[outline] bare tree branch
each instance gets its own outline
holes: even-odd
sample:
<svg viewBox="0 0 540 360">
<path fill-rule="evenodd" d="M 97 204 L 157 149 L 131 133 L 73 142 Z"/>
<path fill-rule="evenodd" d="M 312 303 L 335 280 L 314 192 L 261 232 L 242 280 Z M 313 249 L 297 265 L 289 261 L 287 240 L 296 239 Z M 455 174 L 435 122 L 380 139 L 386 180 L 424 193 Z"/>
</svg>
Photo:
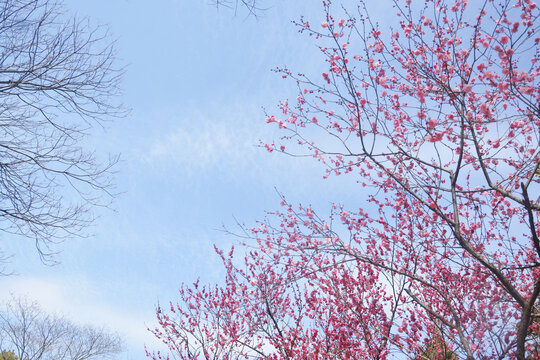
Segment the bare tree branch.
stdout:
<svg viewBox="0 0 540 360">
<path fill-rule="evenodd" d="M 83 148 L 81 144 L 93 126 L 125 114 L 125 109 L 117 102 L 122 69 L 116 67 L 116 57 L 114 45 L 106 27 L 92 27 L 87 20 L 67 17 L 61 2 L 46 0 L 1 0 L 0 5 L 0 230 L 7 234 L 20 235 L 34 239 L 40 256 L 44 262 L 53 262 L 54 249 L 50 245 L 69 237 L 84 235 L 84 229 L 93 222 L 91 210 L 94 205 L 108 205 L 114 194 L 110 168 L 119 160 L 116 156 L 101 164 L 94 153 Z"/>
<path fill-rule="evenodd" d="M 112 358 L 122 351 L 122 341 L 117 335 L 109 333 L 104 330 L 86 326 L 75 325 L 63 317 L 48 315 L 34 303 L 22 298 L 12 298 L 0 311 L 0 349 L 13 351 L 18 359 L 33 360 L 84 360 Z"/>
</svg>

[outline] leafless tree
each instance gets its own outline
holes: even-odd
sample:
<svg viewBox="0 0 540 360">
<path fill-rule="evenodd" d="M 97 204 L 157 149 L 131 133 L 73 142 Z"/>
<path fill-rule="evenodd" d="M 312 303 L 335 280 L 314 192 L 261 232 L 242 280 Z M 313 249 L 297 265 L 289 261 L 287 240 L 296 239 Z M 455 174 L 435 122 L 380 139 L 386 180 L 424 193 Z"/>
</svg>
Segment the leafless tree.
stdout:
<svg viewBox="0 0 540 360">
<path fill-rule="evenodd" d="M 247 10 L 249 15 L 257 16 L 257 15 L 262 9 L 260 0 L 212 0 L 211 3 L 217 7 L 221 7 L 220 6 L 234 9 L 236 14 L 241 6 Z"/>
<path fill-rule="evenodd" d="M 79 235 L 94 220 L 90 210 L 97 204 L 108 204 L 113 194 L 110 171 L 117 158 L 112 156 L 104 163 L 97 160 L 94 152 L 83 149 L 83 143 L 91 128 L 115 117 L 125 115 L 125 110 L 118 102 L 121 69 L 117 67 L 114 45 L 106 27 L 92 27 L 87 20 L 68 17 L 62 4 L 54 0 L 0 0 L 0 229 L 7 234 L 20 235 L 34 239 L 42 260 L 51 262 L 53 251 L 51 245 L 73 235 Z"/>
<path fill-rule="evenodd" d="M 31 360 L 78 360 L 107 359 L 112 358 L 122 350 L 122 343 L 120 338 L 101 329 L 97 329 L 89 326 L 79 326 L 74 324 L 62 317 L 49 315 L 44 312 L 34 303 L 30 302 L 23 298 L 12 298 L 0 311 L 0 349 L 6 349 L 14 352 L 18 359 Z"/>
</svg>

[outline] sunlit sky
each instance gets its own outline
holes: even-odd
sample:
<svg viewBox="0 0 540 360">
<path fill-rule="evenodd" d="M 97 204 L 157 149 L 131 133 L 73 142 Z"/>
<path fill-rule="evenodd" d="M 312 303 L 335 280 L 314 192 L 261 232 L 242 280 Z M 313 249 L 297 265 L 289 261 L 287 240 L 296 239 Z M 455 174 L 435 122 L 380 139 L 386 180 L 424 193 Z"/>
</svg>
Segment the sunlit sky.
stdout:
<svg viewBox="0 0 540 360">
<path fill-rule="evenodd" d="M 101 154 L 121 154 L 115 177 L 119 195 L 110 210 L 100 208 L 92 237 L 71 240 L 59 245 L 58 266 L 46 266 L 41 263 L 31 240 L 12 242 L 4 240 L 3 248 L 14 255 L 7 267 L 18 274 L 1 278 L 3 298 L 12 293 L 37 300 L 46 311 L 63 313 L 74 321 L 108 327 L 125 338 L 126 350 L 119 359 L 145 359 L 144 348 L 156 349 L 160 346 L 146 329 L 154 324 L 154 309 L 158 302 L 174 301 L 180 284 L 193 282 L 199 278 L 205 283 L 219 283 L 223 272 L 212 245 L 227 248 L 237 240 L 219 230 L 223 225 L 234 231 L 236 220 L 250 224 L 264 217 L 265 211 L 279 208 L 278 190 L 291 201 L 312 204 L 324 212 L 329 210 L 331 201 L 355 203 L 362 198 L 361 188 L 350 178 L 322 180 L 323 167 L 311 158 L 295 158 L 268 152 L 258 147 L 259 140 L 271 141 L 280 135 L 264 122 L 266 112 L 277 112 L 278 101 L 296 98 L 295 84 L 270 71 L 278 65 L 310 74 L 320 74 L 326 66 L 314 42 L 299 34 L 291 22 L 302 14 L 315 23 L 323 20 L 320 1 L 265 0 L 266 9 L 258 19 L 223 8 L 217 9 L 205 0 L 163 0 L 151 2 L 139 0 L 104 0 L 82 1 L 70 0 L 66 2 L 68 12 L 90 18 L 93 24 L 108 24 L 115 38 L 121 63 L 126 65 L 123 102 L 132 109 L 130 115 L 95 130 L 89 146 Z"/>
</svg>

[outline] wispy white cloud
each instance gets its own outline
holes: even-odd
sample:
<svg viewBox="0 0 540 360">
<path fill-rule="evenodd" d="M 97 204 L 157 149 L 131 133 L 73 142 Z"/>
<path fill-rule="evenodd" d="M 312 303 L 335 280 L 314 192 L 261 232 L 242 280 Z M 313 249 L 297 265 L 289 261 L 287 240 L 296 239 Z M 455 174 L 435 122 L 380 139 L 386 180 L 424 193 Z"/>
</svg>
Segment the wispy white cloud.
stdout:
<svg viewBox="0 0 540 360">
<path fill-rule="evenodd" d="M 214 109 L 210 107 L 203 112 L 195 112 L 184 116 L 173 115 L 169 117 L 169 125 L 151 138 L 149 143 L 141 146 L 139 158 L 150 167 L 157 170 L 194 178 L 217 174 L 232 179 L 243 181 L 267 181 L 269 186 L 277 186 L 276 179 L 280 182 L 295 178 L 309 174 L 320 177 L 321 171 L 310 161 L 305 161 L 274 153 L 270 154 L 263 148 L 258 147 L 261 140 L 271 142 L 281 134 L 264 122 L 264 114 L 260 108 L 243 104 L 229 104 L 228 108 Z"/>
<path fill-rule="evenodd" d="M 201 117 L 190 124 L 185 123 L 159 138 L 154 140 L 143 159 L 147 162 L 160 164 L 165 163 L 182 166 L 191 175 L 205 170 L 228 169 L 235 171 L 248 169 L 254 163 L 254 159 L 258 156 L 256 147 L 257 141 L 257 136 L 254 132 L 255 128 L 249 128 L 243 124 L 237 124 L 233 125 L 227 121 L 205 119 Z"/>
</svg>

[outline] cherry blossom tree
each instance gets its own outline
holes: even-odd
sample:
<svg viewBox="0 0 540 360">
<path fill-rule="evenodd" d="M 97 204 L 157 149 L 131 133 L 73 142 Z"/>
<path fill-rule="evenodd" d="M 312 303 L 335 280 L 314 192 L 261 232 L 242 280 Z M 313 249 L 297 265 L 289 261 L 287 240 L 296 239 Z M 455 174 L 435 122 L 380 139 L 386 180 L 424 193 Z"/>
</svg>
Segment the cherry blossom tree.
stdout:
<svg viewBox="0 0 540 360">
<path fill-rule="evenodd" d="M 179 302 L 157 308 L 158 327 L 151 331 L 171 349 L 171 355 L 147 352 L 152 359 L 469 359 L 534 359 L 540 355 L 540 302 L 540 246 L 538 217 L 540 213 L 540 116 L 538 10 L 531 0 L 488 0 L 469 3 L 465 0 L 394 0 L 393 26 L 376 24 L 361 0 L 353 10 L 324 0 L 322 19 L 301 19 L 297 24 L 301 32 L 318 44 L 327 70 L 313 76 L 278 68 L 284 78 L 293 79 L 299 90 L 296 102 L 282 101 L 279 114 L 268 116 L 266 121 L 282 130 L 281 139 L 264 145 L 268 151 L 316 158 L 326 169 L 324 176 L 349 176 L 358 183 L 358 190 L 367 194 L 367 201 L 350 210 L 336 202 L 327 216 L 311 207 L 291 204 L 283 196 L 281 208 L 253 227 L 243 227 L 241 260 L 216 248 L 226 268 L 225 283 L 214 286 L 181 286 Z"/>
</svg>

